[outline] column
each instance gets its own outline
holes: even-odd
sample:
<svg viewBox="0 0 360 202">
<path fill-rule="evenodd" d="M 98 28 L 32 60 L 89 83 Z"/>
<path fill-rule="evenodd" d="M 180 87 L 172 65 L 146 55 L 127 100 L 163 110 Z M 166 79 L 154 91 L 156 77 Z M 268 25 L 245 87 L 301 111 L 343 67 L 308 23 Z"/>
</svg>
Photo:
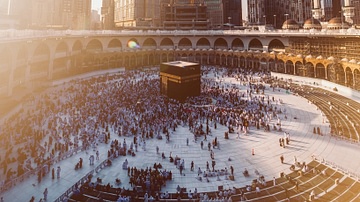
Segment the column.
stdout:
<svg viewBox="0 0 360 202">
<path fill-rule="evenodd" d="M 9 76 L 7 92 L 7 96 L 11 96 L 13 91 L 14 75 L 15 67 L 16 69 L 15 62 L 15 58 L 13 54 L 11 54 L 11 58 L 9 66 L 10 66 L 10 74 L 7 76 Z"/>
<path fill-rule="evenodd" d="M 49 65 L 48 70 L 48 78 L 50 81 L 53 77 L 53 67 L 54 69 L 53 65 L 54 57 L 55 52 L 53 51 L 51 51 L 50 54 L 49 62 L 48 65 Z"/>
<path fill-rule="evenodd" d="M 296 75 L 296 63 L 293 63 L 293 75 Z"/>
</svg>

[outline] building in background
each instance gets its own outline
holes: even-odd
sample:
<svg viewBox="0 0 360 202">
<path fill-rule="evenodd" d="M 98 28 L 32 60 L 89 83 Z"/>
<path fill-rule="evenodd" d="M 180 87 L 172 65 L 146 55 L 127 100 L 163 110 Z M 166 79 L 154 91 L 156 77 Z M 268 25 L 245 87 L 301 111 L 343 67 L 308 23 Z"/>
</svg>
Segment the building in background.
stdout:
<svg viewBox="0 0 360 202">
<path fill-rule="evenodd" d="M 324 0 L 324 20 L 327 21 L 335 17 L 339 17 L 341 16 L 341 12 L 342 2 L 344 0 Z"/>
<path fill-rule="evenodd" d="M 360 0 L 353 0 L 352 4 L 354 7 L 355 8 L 354 13 L 355 15 L 353 19 L 354 20 L 354 24 L 357 26 L 360 26 Z"/>
<path fill-rule="evenodd" d="M 207 7 L 203 0 L 162 0 L 161 10 L 162 8 L 161 14 L 162 28 L 167 29 L 171 29 L 175 30 L 176 29 L 186 30 L 197 29 L 204 30 L 210 28 L 210 20 L 209 22 Z"/>
<path fill-rule="evenodd" d="M 30 0 L 25 4 L 23 0 L 6 0 L 5 5 L 1 4 L 0 11 L 2 15 L 7 15 L 3 18 L 14 20 L 17 21 L 15 28 L 22 29 L 49 29 L 47 28 L 56 29 L 89 29 L 91 22 L 91 0 L 46 0 L 48 1 L 40 0 Z"/>
<path fill-rule="evenodd" d="M 91 17 L 91 25 L 90 29 L 94 30 L 98 30 L 102 28 L 101 17 L 98 11 L 96 10 L 92 10 Z"/>
<path fill-rule="evenodd" d="M 223 19 L 225 23 L 233 24 L 235 26 L 241 26 L 242 24 L 242 9 L 241 0 L 223 0 Z"/>
<path fill-rule="evenodd" d="M 223 14 L 223 4 L 222 0 L 204 0 L 205 5 L 206 3 L 207 11 L 207 15 L 209 19 L 211 29 L 216 28 L 222 29 L 225 22 L 226 24 L 227 20 L 225 21 Z M 229 1 L 233 1 L 235 0 L 231 0 Z"/>
<path fill-rule="evenodd" d="M 114 11 L 115 7 L 114 4 L 114 0 L 102 0 L 101 15 L 101 17 L 102 29 L 107 30 L 109 30 L 114 29 L 115 26 L 114 21 Z"/>
<path fill-rule="evenodd" d="M 308 19 L 312 16 L 312 0 L 291 0 L 293 1 L 285 0 L 275 0 L 271 1 L 261 0 L 248 0 L 248 25 L 272 25 L 278 28 L 281 27 L 283 22 L 290 19 L 294 20 L 301 25 Z"/>
<path fill-rule="evenodd" d="M 91 21 L 91 0 L 51 0 L 55 2 L 56 7 L 60 6 L 60 16 L 61 19 L 56 20 L 60 20 L 62 25 L 70 29 L 90 29 Z M 55 18 L 59 17 L 56 14 Z"/>
</svg>

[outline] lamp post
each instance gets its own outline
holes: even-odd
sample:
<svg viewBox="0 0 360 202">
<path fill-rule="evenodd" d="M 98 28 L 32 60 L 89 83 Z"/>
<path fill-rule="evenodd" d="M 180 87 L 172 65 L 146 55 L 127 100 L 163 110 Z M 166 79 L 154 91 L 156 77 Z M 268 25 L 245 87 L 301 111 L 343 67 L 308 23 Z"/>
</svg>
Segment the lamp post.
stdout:
<svg viewBox="0 0 360 202">
<path fill-rule="evenodd" d="M 274 27 L 276 30 L 276 15 L 273 15 L 274 19 Z"/>
<path fill-rule="evenodd" d="M 231 19 L 232 19 L 229 15 L 228 20 L 229 28 L 231 31 Z"/>
<path fill-rule="evenodd" d="M 286 19 L 285 24 L 286 22 L 286 30 L 288 30 L 288 24 L 287 19 L 288 21 L 288 15 L 290 14 L 285 13 L 287 14 L 284 14 Z"/>
<path fill-rule="evenodd" d="M 263 15 L 264 21 L 264 22 L 265 27 L 267 23 L 266 16 L 266 15 Z"/>
</svg>

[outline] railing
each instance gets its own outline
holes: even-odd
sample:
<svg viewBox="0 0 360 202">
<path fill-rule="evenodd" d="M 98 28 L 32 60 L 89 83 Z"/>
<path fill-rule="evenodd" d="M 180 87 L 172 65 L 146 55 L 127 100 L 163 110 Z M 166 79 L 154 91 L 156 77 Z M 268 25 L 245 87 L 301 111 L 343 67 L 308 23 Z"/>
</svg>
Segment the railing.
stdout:
<svg viewBox="0 0 360 202">
<path fill-rule="evenodd" d="M 78 147 L 76 148 L 71 150 L 57 157 L 54 157 L 36 168 L 25 173 L 7 182 L 6 182 L 0 186 L 0 194 L 5 192 L 6 190 L 10 189 L 15 186 L 16 186 L 17 183 L 21 182 L 26 179 L 33 175 L 37 174 L 42 168 L 43 170 L 43 166 L 48 164 L 49 161 L 52 166 L 53 164 L 70 157 L 76 153 L 82 150 L 82 147 Z M 50 172 L 50 168 L 48 168 L 49 170 Z"/>
<path fill-rule="evenodd" d="M 329 161 L 319 156 L 312 155 L 313 159 L 313 160 L 318 161 L 320 163 L 322 163 L 342 173 L 347 176 L 352 178 L 357 181 L 360 181 L 360 174 L 355 172 L 351 171 L 348 169 L 342 166 L 335 163 L 336 162 Z"/>
<path fill-rule="evenodd" d="M 96 173 L 100 172 L 100 170 L 107 166 L 107 161 L 113 159 L 113 156 L 110 156 L 110 157 L 102 162 L 96 167 L 92 170 L 90 171 L 83 177 L 79 180 L 64 193 L 55 200 L 55 202 L 61 202 L 65 199 L 69 198 L 70 194 L 78 187 L 79 187 L 83 184 L 88 180 L 88 176 L 93 174 Z"/>
<path fill-rule="evenodd" d="M 5 41 L 17 39 L 24 39 L 28 38 L 31 39 L 36 38 L 51 37 L 60 38 L 70 36 L 84 36 L 82 37 L 91 36 L 104 36 L 113 35 L 136 36 L 153 35 L 157 36 L 162 35 L 182 35 L 186 36 L 205 35 L 253 35 L 294 36 L 323 36 L 338 35 L 357 36 L 360 34 L 360 30 L 355 29 L 341 30 L 327 30 L 325 29 L 321 31 L 309 30 L 259 30 L 192 30 L 16 30 L 13 29 L 9 30 L 0 30 L 0 39 Z"/>
</svg>

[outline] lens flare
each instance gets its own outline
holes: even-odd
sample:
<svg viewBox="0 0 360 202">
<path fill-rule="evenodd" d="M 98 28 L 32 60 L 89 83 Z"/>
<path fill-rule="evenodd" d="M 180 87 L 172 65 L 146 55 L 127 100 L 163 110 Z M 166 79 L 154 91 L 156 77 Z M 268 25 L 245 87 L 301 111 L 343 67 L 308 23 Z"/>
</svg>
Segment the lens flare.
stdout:
<svg viewBox="0 0 360 202">
<path fill-rule="evenodd" d="M 128 47 L 133 49 L 141 47 L 136 43 L 138 42 L 133 41 L 129 41 L 128 43 Z"/>
</svg>

